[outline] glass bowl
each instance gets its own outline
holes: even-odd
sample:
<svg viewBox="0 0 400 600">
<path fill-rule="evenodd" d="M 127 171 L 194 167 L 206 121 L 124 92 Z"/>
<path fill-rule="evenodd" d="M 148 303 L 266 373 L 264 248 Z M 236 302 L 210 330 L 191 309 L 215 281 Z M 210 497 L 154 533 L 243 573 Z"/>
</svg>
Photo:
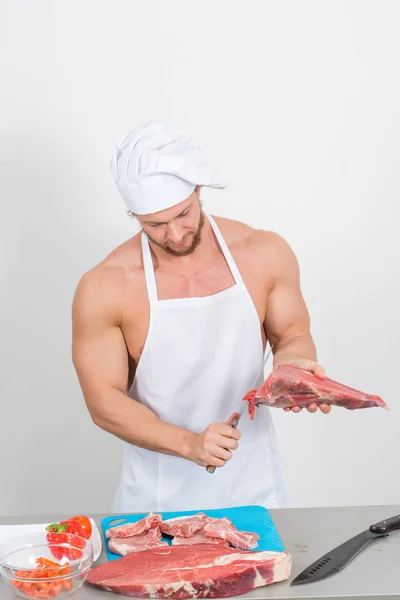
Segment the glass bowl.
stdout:
<svg viewBox="0 0 400 600">
<path fill-rule="evenodd" d="M 56 540 L 49 542 L 47 538 L 48 532 L 44 531 L 14 538 L 3 543 L 0 547 L 0 574 L 7 587 L 13 591 L 19 596 L 26 599 L 46 599 L 55 598 L 62 600 L 76 592 L 83 584 L 93 563 L 93 546 L 89 540 L 76 535 L 61 533 Z"/>
</svg>

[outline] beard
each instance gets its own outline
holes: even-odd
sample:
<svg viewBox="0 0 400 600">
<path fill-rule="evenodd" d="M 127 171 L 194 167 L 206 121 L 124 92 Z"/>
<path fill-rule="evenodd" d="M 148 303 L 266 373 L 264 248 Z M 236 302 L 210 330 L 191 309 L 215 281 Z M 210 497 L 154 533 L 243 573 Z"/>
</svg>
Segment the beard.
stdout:
<svg viewBox="0 0 400 600">
<path fill-rule="evenodd" d="M 160 243 L 156 241 L 147 234 L 149 238 L 152 242 L 163 250 L 167 253 L 173 256 L 178 257 L 186 256 L 192 253 L 198 246 L 201 240 L 201 234 L 205 221 L 205 217 L 203 212 L 201 209 L 199 221 L 196 231 L 193 233 L 188 234 L 187 239 L 192 235 L 192 240 L 188 247 L 181 250 L 177 249 L 174 249 L 174 247 L 169 245 L 169 242 L 164 243 Z M 182 240 L 185 241 L 185 238 Z"/>
</svg>

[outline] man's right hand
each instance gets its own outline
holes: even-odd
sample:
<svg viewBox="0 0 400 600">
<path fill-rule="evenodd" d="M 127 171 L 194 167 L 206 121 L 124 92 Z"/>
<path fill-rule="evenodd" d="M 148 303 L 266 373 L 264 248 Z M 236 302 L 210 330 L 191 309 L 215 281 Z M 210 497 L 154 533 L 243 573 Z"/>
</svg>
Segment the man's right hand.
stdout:
<svg viewBox="0 0 400 600">
<path fill-rule="evenodd" d="M 232 452 L 238 448 L 238 441 L 241 436 L 240 431 L 225 423 L 214 423 L 209 426 L 200 434 L 194 434 L 192 446 L 188 458 L 199 465 L 204 467 L 208 466 L 223 467 L 232 456 Z"/>
</svg>

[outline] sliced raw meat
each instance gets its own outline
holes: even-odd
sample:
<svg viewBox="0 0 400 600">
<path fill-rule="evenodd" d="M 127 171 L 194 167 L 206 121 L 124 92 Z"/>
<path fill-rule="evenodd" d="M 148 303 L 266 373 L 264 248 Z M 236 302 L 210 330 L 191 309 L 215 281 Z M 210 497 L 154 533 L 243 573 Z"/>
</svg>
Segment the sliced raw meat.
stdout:
<svg viewBox="0 0 400 600">
<path fill-rule="evenodd" d="M 230 544 L 224 540 L 220 538 L 214 538 L 207 536 L 202 530 L 195 533 L 191 536 L 187 538 L 181 537 L 177 537 L 177 536 L 172 539 L 172 545 L 191 545 L 203 543 L 220 544 L 227 546 Z"/>
<path fill-rule="evenodd" d="M 364 393 L 328 378 L 321 379 L 309 371 L 289 365 L 283 365 L 276 367 L 258 390 L 252 390 L 242 399 L 248 402 L 249 415 L 253 420 L 255 413 L 255 408 L 262 404 L 279 408 L 283 408 L 296 406 L 305 407 L 312 403 L 320 404 L 327 403 L 352 410 L 373 407 L 382 407 L 389 410 L 388 406 L 380 397 Z"/>
<path fill-rule="evenodd" d="M 162 516 L 158 514 L 149 513 L 149 515 L 142 519 L 134 523 L 130 523 L 116 527 L 108 529 L 106 533 L 106 537 L 109 538 L 115 537 L 124 538 L 133 536 L 141 534 L 159 525 L 162 520 Z"/>
<path fill-rule="evenodd" d="M 285 552 L 246 552 L 218 545 L 208 545 L 176 546 L 146 550 L 142 552 L 129 554 L 123 558 L 104 563 L 91 569 L 86 581 L 98 588 L 128 596 L 154 598 L 202 598 L 206 597 L 217 598 L 241 595 L 252 589 L 288 579 L 291 569 L 291 556 Z"/>
<path fill-rule="evenodd" d="M 110 538 L 108 543 L 110 551 L 123 556 L 130 553 L 143 551 L 150 548 L 165 546 L 169 546 L 167 542 L 161 541 L 161 533 L 158 526 L 145 533 L 136 535 L 126 538 L 114 537 Z"/>
<path fill-rule="evenodd" d="M 184 537 L 188 538 L 198 531 L 202 529 L 208 518 L 204 513 L 200 512 L 194 515 L 173 518 L 165 520 L 160 523 L 160 528 L 163 533 L 174 536 Z"/>
<path fill-rule="evenodd" d="M 221 519 L 209 519 L 204 528 L 204 532 L 208 537 L 213 538 L 226 540 L 228 542 L 233 546 L 242 550 L 252 550 L 258 545 L 259 535 L 253 532 L 248 532 L 237 529 L 228 518 L 223 518 Z"/>
</svg>

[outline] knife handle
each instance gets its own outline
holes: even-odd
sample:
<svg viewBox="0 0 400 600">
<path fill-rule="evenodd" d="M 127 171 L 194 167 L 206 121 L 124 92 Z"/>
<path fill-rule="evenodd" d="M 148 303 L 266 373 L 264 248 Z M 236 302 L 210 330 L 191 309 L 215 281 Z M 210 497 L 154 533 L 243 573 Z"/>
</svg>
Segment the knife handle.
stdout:
<svg viewBox="0 0 400 600">
<path fill-rule="evenodd" d="M 370 526 L 370 531 L 374 533 L 385 534 L 383 533 L 388 533 L 397 529 L 400 529 L 400 515 L 395 516 L 382 521 Z"/>
</svg>

